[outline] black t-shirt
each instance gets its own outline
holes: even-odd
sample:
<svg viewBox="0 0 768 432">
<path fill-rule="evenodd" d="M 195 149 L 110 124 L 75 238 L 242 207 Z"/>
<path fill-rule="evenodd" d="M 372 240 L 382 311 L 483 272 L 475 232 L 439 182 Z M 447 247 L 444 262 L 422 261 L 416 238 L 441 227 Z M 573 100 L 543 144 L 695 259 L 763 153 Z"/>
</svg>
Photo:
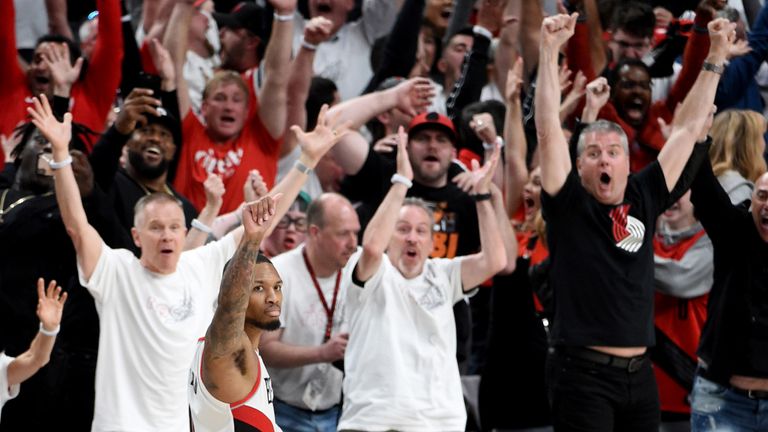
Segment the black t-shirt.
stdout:
<svg viewBox="0 0 768 432">
<path fill-rule="evenodd" d="M 554 198 L 542 191 L 542 210 L 546 222 L 551 262 L 550 283 L 554 296 L 553 344 L 569 346 L 609 346 L 626 347 L 654 345 L 653 316 L 653 253 L 652 240 L 657 216 L 662 212 L 669 195 L 663 173 L 657 161 L 628 179 L 623 203 L 619 205 L 605 205 L 600 203 L 584 189 L 575 169 L 570 172 L 563 187 Z"/>
<path fill-rule="evenodd" d="M 435 217 L 433 258 L 450 258 L 476 253 L 480 246 L 477 214 L 475 203 L 469 195 L 449 181 L 446 185 L 440 188 L 427 187 L 414 181 L 406 196 L 420 198 L 432 205 Z M 357 174 L 346 178 L 342 186 L 342 194 L 353 202 L 361 202 L 357 209 L 362 229 L 362 233 L 391 186 L 391 177 L 396 171 L 395 162 L 370 150 L 363 167 Z"/>
</svg>

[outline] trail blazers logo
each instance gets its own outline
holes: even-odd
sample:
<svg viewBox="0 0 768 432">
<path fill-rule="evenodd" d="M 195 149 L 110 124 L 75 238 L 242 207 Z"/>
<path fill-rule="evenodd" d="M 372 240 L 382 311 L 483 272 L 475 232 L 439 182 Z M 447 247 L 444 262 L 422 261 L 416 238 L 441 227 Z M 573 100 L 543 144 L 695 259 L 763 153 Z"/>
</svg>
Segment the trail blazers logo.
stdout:
<svg viewBox="0 0 768 432">
<path fill-rule="evenodd" d="M 612 229 L 612 233 L 617 247 L 622 249 L 631 253 L 637 252 L 642 245 L 645 232 L 645 228 L 643 223 L 629 214 L 630 205 L 624 204 L 613 209 L 609 214 L 613 222 Z"/>
</svg>

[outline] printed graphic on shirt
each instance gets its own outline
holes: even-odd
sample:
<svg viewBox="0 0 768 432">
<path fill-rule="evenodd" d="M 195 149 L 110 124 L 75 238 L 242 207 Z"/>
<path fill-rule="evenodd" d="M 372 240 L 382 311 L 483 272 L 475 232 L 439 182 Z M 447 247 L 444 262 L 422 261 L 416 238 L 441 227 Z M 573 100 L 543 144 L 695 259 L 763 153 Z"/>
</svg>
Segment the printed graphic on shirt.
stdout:
<svg viewBox="0 0 768 432">
<path fill-rule="evenodd" d="M 195 153 L 194 158 L 195 163 L 202 167 L 206 172 L 216 174 L 220 176 L 225 180 L 231 177 L 235 174 L 237 167 L 241 164 L 243 157 L 243 148 L 236 148 L 238 149 L 228 151 L 223 158 L 219 158 L 214 151 L 214 149 L 200 150 Z"/>
<path fill-rule="evenodd" d="M 441 202 L 439 203 L 429 203 L 433 210 L 434 216 L 433 239 L 433 250 L 430 256 L 433 258 L 453 258 L 456 256 L 459 239 L 459 233 L 457 229 L 457 216 L 455 212 L 447 211 L 447 202 Z"/>
<path fill-rule="evenodd" d="M 637 252 L 642 245 L 645 232 L 644 224 L 639 220 L 628 214 L 630 208 L 630 204 L 625 204 L 616 207 L 610 211 L 609 215 L 613 222 L 612 231 L 616 246 L 628 252 L 633 253 Z"/>
<path fill-rule="evenodd" d="M 194 301 L 192 297 L 185 295 L 180 302 L 174 305 L 166 304 L 160 301 L 154 296 L 147 297 L 147 308 L 158 316 L 165 323 L 181 322 L 192 316 L 194 308 Z"/>
</svg>

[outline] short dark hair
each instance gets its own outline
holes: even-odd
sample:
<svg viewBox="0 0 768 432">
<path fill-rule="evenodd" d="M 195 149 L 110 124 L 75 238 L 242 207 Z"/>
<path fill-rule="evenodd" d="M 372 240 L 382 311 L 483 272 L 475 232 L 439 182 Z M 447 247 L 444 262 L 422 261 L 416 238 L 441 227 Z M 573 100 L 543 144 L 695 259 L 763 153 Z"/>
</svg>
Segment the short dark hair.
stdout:
<svg viewBox="0 0 768 432">
<path fill-rule="evenodd" d="M 652 75 L 649 66 L 642 61 L 638 59 L 630 58 L 624 58 L 618 62 L 612 70 L 610 70 L 608 77 L 608 83 L 611 88 L 614 89 L 616 84 L 619 80 L 621 71 L 624 67 L 635 67 L 643 69 L 648 75 L 650 80 Z"/>
<path fill-rule="evenodd" d="M 74 64 L 79 57 L 81 57 L 81 52 L 79 46 L 71 39 L 65 36 L 58 34 L 47 34 L 40 37 L 37 41 L 35 47 L 36 48 L 43 43 L 64 43 L 68 46 L 69 50 L 70 58 L 70 63 L 74 65 Z"/>
<path fill-rule="evenodd" d="M 627 2 L 627 5 L 623 4 L 614 8 L 609 25 L 609 29 L 614 32 L 620 30 L 634 36 L 641 37 L 652 37 L 655 26 L 655 16 L 650 5 L 640 2 Z"/>
<path fill-rule="evenodd" d="M 308 96 L 305 103 L 306 115 L 306 129 L 311 130 L 315 129 L 317 117 L 323 104 L 331 104 L 334 99 L 334 93 L 338 90 L 336 84 L 331 80 L 323 77 L 315 76 L 311 82 Z"/>
</svg>

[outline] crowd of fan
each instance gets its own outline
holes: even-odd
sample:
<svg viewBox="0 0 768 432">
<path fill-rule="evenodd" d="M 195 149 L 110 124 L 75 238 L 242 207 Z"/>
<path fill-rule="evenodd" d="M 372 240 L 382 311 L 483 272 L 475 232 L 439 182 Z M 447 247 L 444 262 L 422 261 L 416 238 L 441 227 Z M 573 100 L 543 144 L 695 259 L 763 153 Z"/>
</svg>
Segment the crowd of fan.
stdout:
<svg viewBox="0 0 768 432">
<path fill-rule="evenodd" d="M 642 1 L 594 0 L 122 0 L 0 0 L 0 140 L 0 240 L 0 431 L 54 429 L 108 431 L 276 431 L 548 431 L 673 431 L 768 430 L 768 180 L 765 143 L 768 136 L 768 5 L 759 0 Z"/>
</svg>

